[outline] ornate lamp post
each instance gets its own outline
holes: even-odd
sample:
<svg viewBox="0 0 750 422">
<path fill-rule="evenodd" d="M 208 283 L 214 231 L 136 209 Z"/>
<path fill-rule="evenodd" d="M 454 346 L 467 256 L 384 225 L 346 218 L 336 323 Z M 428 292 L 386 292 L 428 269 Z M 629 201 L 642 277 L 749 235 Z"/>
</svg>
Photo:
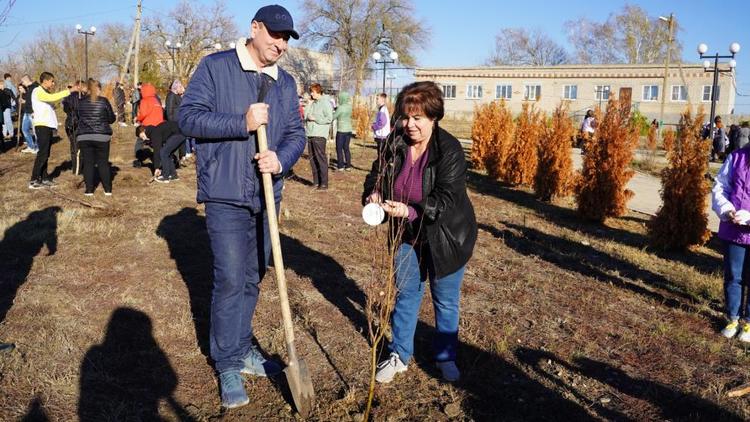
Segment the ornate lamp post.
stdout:
<svg viewBox="0 0 750 422">
<path fill-rule="evenodd" d="M 697 51 L 702 59 L 707 59 L 703 61 L 704 72 L 713 72 L 713 81 L 711 91 L 711 95 L 710 128 L 709 135 L 713 140 L 714 134 L 714 120 L 716 112 L 716 104 L 718 100 L 717 89 L 718 91 L 718 79 L 719 73 L 730 73 L 734 71 L 736 64 L 735 56 L 740 50 L 740 44 L 736 42 L 732 42 L 729 47 L 730 55 L 720 55 L 717 53 L 713 55 L 708 55 L 704 54 L 708 51 L 708 46 L 704 43 L 698 44 Z M 719 59 L 730 59 L 728 63 L 729 67 L 724 69 L 719 69 Z M 713 67 L 711 67 L 711 63 L 709 59 L 713 59 Z"/>
<path fill-rule="evenodd" d="M 96 31 L 96 27 L 91 26 L 88 31 L 84 30 L 81 24 L 77 24 L 76 29 L 78 33 L 84 35 L 85 45 L 85 79 L 87 80 L 89 79 L 88 72 L 88 36 L 94 36 Z"/>
</svg>

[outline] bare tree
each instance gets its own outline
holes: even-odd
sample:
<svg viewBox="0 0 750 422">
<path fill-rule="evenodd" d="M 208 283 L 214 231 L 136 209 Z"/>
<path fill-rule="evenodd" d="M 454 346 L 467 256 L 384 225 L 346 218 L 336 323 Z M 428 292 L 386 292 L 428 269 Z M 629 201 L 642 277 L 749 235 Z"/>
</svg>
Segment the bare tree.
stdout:
<svg viewBox="0 0 750 422">
<path fill-rule="evenodd" d="M 170 13 L 167 19 L 158 16 L 147 19 L 144 24 L 144 30 L 158 55 L 157 59 L 158 63 L 151 63 L 151 66 L 158 65 L 163 80 L 167 80 L 172 73 L 177 77 L 185 78 L 190 76 L 197 66 L 201 58 L 214 51 L 214 45 L 218 43 L 225 47 L 228 43 L 237 39 L 239 33 L 232 17 L 227 11 L 223 1 L 217 0 L 212 6 L 200 6 L 193 2 L 182 0 Z M 172 61 L 170 51 L 165 45 L 166 41 L 170 41 L 174 47 L 179 41 L 181 45 L 175 56 L 175 70 L 171 73 Z"/>
<path fill-rule="evenodd" d="M 342 58 L 342 72 L 351 71 L 354 77 L 354 95 L 360 95 L 363 81 L 369 70 L 368 65 L 371 55 L 384 37 L 388 37 L 392 48 L 399 54 L 399 62 L 407 66 L 415 64 L 414 51 L 424 46 L 429 37 L 429 31 L 424 23 L 414 18 L 414 8 L 410 0 L 304 0 L 303 5 L 304 14 L 301 27 L 305 43 L 318 47 L 325 52 L 335 53 Z"/>
<path fill-rule="evenodd" d="M 626 5 L 618 13 L 610 15 L 605 22 L 595 22 L 584 18 L 568 21 L 565 25 L 568 31 L 568 39 L 575 48 L 576 61 L 583 63 L 615 63 L 646 64 L 663 63 L 665 59 L 668 45 L 668 26 L 662 22 L 655 16 L 649 16 L 640 6 Z M 676 39 L 672 45 L 672 53 L 674 58 L 681 58 L 682 44 Z M 679 32 L 679 25 L 675 25 L 675 33 Z"/>
<path fill-rule="evenodd" d="M 548 36 L 540 29 L 528 30 L 524 28 L 502 28 L 496 38 L 494 52 L 488 61 L 489 65 L 512 65 L 535 66 L 543 66 L 564 64 L 568 62 L 568 55 L 565 49 Z"/>
</svg>

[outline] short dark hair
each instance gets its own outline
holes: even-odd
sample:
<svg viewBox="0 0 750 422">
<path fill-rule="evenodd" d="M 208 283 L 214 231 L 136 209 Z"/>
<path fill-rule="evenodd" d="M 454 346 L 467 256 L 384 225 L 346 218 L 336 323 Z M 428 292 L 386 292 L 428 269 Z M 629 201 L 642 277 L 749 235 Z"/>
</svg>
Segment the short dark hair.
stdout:
<svg viewBox="0 0 750 422">
<path fill-rule="evenodd" d="M 145 127 L 144 125 L 140 125 L 135 127 L 135 133 L 136 137 L 139 137 L 141 133 L 145 131 Z"/>
<path fill-rule="evenodd" d="M 404 87 L 398 95 L 396 101 L 396 110 L 395 117 L 398 119 L 405 117 L 409 112 L 419 111 L 429 118 L 439 122 L 444 116 L 444 103 L 441 89 L 433 82 L 427 81 L 412 83 Z"/>
<path fill-rule="evenodd" d="M 313 83 L 310 87 L 310 91 L 314 92 L 318 94 L 322 94 L 323 90 L 321 85 L 318 83 Z"/>
<path fill-rule="evenodd" d="M 387 94 L 385 93 L 379 93 L 377 96 L 381 98 L 387 99 Z"/>
<path fill-rule="evenodd" d="M 50 80 L 55 78 L 53 74 L 45 71 L 41 73 L 39 79 L 40 83 Z"/>
<path fill-rule="evenodd" d="M 9 73 L 5 73 L 4 75 L 4 79 L 6 79 L 11 77 L 13 76 Z"/>
</svg>

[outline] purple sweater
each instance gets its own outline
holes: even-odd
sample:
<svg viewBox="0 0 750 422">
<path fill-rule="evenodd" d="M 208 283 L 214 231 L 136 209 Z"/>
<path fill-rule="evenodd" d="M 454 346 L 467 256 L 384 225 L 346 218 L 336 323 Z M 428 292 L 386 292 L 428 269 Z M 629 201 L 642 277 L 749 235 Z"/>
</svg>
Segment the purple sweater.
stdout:
<svg viewBox="0 0 750 422">
<path fill-rule="evenodd" d="M 393 188 L 394 200 L 407 204 L 409 213 L 408 220 L 411 224 L 418 216 L 416 210 L 409 204 L 416 204 L 422 202 L 422 181 L 424 170 L 428 161 L 428 149 L 416 161 L 412 163 L 411 148 L 408 148 L 408 152 L 400 172 L 396 178 Z"/>
</svg>

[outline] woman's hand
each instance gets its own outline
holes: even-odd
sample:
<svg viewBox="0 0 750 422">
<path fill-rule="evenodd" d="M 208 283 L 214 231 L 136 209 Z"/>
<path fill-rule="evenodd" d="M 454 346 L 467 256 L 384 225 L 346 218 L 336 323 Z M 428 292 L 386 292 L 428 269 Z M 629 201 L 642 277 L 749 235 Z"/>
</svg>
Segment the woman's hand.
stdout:
<svg viewBox="0 0 750 422">
<path fill-rule="evenodd" d="M 382 199 L 381 195 L 377 192 L 373 192 L 367 199 L 367 202 L 370 203 L 378 203 L 378 204 L 382 203 Z"/>
<path fill-rule="evenodd" d="M 393 217 L 400 218 L 407 218 L 409 214 L 408 206 L 403 203 L 394 201 L 386 200 L 382 207 L 384 211 L 388 214 Z"/>
</svg>

